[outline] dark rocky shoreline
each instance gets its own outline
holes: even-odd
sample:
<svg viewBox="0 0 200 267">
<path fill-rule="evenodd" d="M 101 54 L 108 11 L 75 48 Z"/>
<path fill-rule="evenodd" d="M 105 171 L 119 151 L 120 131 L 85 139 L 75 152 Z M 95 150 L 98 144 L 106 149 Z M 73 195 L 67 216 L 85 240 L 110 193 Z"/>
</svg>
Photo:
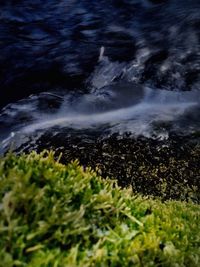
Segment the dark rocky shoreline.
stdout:
<svg viewBox="0 0 200 267">
<path fill-rule="evenodd" d="M 118 184 L 123 187 L 132 186 L 134 191 L 147 196 L 152 196 L 159 197 L 163 200 L 173 199 L 191 201 L 200 203 L 200 147 L 198 134 L 187 136 L 182 136 L 172 135 L 166 140 L 161 140 L 141 137 L 133 138 L 127 134 L 123 136 L 113 135 L 109 137 L 103 138 L 94 133 L 82 133 L 74 131 L 67 135 L 64 133 L 60 133 L 52 135 L 50 132 L 42 135 L 34 146 L 25 145 L 19 148 L 20 153 L 22 151 L 27 153 L 35 149 L 38 153 L 44 149 L 53 149 L 58 157 L 62 152 L 61 162 L 64 163 L 78 159 L 85 168 L 89 166 L 93 169 L 97 169 L 103 177 L 110 177 L 118 180 Z"/>
</svg>

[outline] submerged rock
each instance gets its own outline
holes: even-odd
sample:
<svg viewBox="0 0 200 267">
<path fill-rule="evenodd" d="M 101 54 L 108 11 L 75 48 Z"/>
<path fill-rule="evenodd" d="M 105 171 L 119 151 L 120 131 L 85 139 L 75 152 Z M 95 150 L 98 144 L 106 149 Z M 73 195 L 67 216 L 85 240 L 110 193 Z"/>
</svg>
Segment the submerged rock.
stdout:
<svg viewBox="0 0 200 267">
<path fill-rule="evenodd" d="M 114 82 L 111 84 L 102 88 L 95 90 L 91 93 L 83 95 L 76 101 L 76 105 L 74 108 L 80 112 L 93 113 L 103 112 L 112 110 L 116 110 L 122 108 L 126 108 L 130 106 L 134 106 L 143 100 L 145 92 L 143 86 L 136 84 L 132 82 L 121 81 L 119 82 Z"/>
</svg>

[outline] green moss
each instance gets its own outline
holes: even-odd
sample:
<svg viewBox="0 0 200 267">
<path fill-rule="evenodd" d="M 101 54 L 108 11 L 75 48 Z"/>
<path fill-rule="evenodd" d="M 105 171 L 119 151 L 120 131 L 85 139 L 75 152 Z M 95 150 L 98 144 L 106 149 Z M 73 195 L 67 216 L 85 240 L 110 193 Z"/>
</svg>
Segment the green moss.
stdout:
<svg viewBox="0 0 200 267">
<path fill-rule="evenodd" d="M 35 153 L 18 157 L 12 154 L 8 155 L 0 161 L 0 266 L 4 267 L 17 266 L 41 267 L 78 266 L 171 266 L 200 266 L 200 207 L 194 204 L 177 201 L 169 201 L 163 203 L 159 200 L 148 199 L 132 193 L 132 190 L 119 188 L 115 181 L 104 180 L 96 173 L 89 169 L 84 170 L 76 161 L 66 166 L 55 161 L 53 153 L 44 152 L 39 155 Z"/>
</svg>

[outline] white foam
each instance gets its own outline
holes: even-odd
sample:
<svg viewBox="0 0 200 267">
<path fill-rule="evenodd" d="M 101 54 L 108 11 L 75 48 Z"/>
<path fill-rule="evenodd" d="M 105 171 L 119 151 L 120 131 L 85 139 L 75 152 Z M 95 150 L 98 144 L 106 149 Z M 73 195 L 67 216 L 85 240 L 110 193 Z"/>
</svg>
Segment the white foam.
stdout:
<svg viewBox="0 0 200 267">
<path fill-rule="evenodd" d="M 55 115 L 45 117 L 37 122 L 23 128 L 22 131 L 24 133 L 29 133 L 33 132 L 37 130 L 47 129 L 53 127 L 53 126 L 68 127 L 83 129 L 94 127 L 104 124 L 108 124 L 112 127 L 117 126 L 120 131 L 120 125 L 124 125 L 121 127 L 127 129 L 124 126 L 126 123 L 130 132 L 131 128 L 133 132 L 137 134 L 137 128 L 140 135 L 141 134 L 142 124 L 146 126 L 148 125 L 150 126 L 153 121 L 174 121 L 180 116 L 184 114 L 190 108 L 198 105 L 198 101 L 196 99 L 194 94 L 186 94 L 184 97 L 184 93 L 173 92 L 163 91 L 156 91 L 146 88 L 144 97 L 141 102 L 135 105 L 110 111 L 95 113 L 84 114 L 76 110 L 75 112 L 71 106 L 71 110 L 68 108 L 67 114 L 62 108 L 62 111 Z M 87 101 L 84 105 L 88 105 Z"/>
</svg>

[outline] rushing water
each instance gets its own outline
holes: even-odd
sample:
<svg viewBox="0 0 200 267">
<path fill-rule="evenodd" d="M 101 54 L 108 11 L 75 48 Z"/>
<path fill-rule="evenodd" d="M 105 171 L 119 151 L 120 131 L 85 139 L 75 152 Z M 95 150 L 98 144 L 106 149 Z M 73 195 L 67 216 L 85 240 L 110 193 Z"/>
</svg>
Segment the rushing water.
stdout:
<svg viewBox="0 0 200 267">
<path fill-rule="evenodd" d="M 0 116 L 0 130 L 1 152 L 5 152 L 10 146 L 15 149 L 26 143 L 35 148 L 35 143 L 45 132 L 49 132 L 53 135 L 59 132 L 67 134 L 75 130 L 84 138 L 83 132 L 97 132 L 103 138 L 116 133 L 122 135 L 128 132 L 133 137 L 142 136 L 154 138 L 168 138 L 170 132 L 174 132 L 178 135 L 187 135 L 200 131 L 200 29 L 200 2 L 196 0 L 175 1 L 121 0 L 78 1 L 74 0 L 50 1 L 8 1 L 0 1 L 0 46 L 1 50 L 0 61 L 0 73 L 2 110 Z"/>
</svg>

